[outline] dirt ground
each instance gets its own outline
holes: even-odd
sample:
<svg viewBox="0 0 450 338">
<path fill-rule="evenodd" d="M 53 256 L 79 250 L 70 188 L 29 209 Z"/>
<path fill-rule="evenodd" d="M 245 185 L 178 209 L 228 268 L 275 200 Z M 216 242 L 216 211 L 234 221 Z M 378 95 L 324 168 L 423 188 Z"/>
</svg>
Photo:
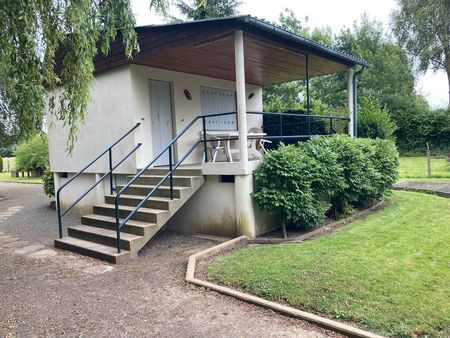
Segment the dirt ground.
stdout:
<svg viewBox="0 0 450 338">
<path fill-rule="evenodd" d="M 85 257 L 53 249 L 52 241 L 57 235 L 55 212 L 48 208 L 48 199 L 43 193 L 40 185 L 0 183 L 0 195 L 9 197 L 0 201 L 0 337 L 70 336 L 103 337 L 115 336 L 152 337 L 328 337 L 337 335 L 305 322 L 285 317 L 270 311 L 206 290 L 186 284 L 183 279 L 188 255 L 216 244 L 204 239 L 163 231 L 142 250 L 138 259 L 125 264 L 114 266 Z M 66 225 L 76 220 L 68 218 Z"/>
</svg>

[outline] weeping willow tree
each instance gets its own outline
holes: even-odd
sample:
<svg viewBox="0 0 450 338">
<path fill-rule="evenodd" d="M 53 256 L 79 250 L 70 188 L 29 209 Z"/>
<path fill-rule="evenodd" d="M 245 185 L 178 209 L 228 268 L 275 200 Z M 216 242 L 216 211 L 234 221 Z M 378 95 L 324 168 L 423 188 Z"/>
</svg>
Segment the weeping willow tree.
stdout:
<svg viewBox="0 0 450 338">
<path fill-rule="evenodd" d="M 135 53 L 139 51 L 136 34 L 134 30 L 135 19 L 131 9 L 130 0 L 1 0 L 0 6 L 0 144 L 6 144 L 27 138 L 41 129 L 44 111 L 47 107 L 55 118 L 62 122 L 69 129 L 68 150 L 72 149 L 80 122 L 84 119 L 89 101 L 89 88 L 94 78 L 94 57 L 99 51 L 107 56 L 111 42 L 120 36 L 124 43 L 126 57 L 130 58 Z M 151 7 L 166 14 L 170 0 L 148 0 Z M 60 50 L 64 50 L 63 68 L 59 71 L 55 72 L 55 57 Z M 55 95 L 55 88 L 60 88 L 58 96 Z"/>
</svg>

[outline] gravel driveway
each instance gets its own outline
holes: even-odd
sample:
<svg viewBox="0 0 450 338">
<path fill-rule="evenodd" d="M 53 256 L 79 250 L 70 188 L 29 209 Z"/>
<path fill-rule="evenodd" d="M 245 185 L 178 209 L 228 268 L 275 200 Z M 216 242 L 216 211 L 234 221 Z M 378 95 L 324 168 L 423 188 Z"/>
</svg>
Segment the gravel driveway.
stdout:
<svg viewBox="0 0 450 338">
<path fill-rule="evenodd" d="M 183 279 L 185 273 L 187 256 L 215 244 L 206 240 L 163 231 L 142 250 L 139 259 L 115 267 L 92 259 L 60 251 L 54 256 L 42 256 L 24 253 L 29 246 L 41 244 L 53 250 L 52 242 L 57 233 L 55 212 L 48 208 L 48 199 L 43 193 L 40 185 L 5 183 L 0 183 L 0 196 L 10 196 L 0 202 L 0 337 L 63 336 L 111 337 L 116 336 L 147 337 L 151 336 L 184 337 L 259 337 L 275 336 L 310 337 L 327 337 L 336 335 L 296 319 L 288 318 L 243 302 L 186 284 Z"/>
</svg>

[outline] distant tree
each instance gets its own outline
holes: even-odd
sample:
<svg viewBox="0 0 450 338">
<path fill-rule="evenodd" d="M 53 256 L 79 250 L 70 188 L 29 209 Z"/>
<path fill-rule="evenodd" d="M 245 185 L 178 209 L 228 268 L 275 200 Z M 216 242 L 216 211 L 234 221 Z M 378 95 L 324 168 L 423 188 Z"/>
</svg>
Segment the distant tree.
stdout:
<svg viewBox="0 0 450 338">
<path fill-rule="evenodd" d="M 43 113 L 49 98 L 48 109 L 69 128 L 68 149 L 73 146 L 79 123 L 84 118 L 89 100 L 89 88 L 92 83 L 94 67 L 93 59 L 97 52 L 97 42 L 103 54 L 108 54 L 110 42 L 117 37 L 119 31 L 125 47 L 125 55 L 130 58 L 133 53 L 139 50 L 136 34 L 134 30 L 135 19 L 131 9 L 130 0 L 82 0 L 78 1 L 64 0 L 38 0 L 16 1 L 0 1 L 0 15 L 1 19 L 0 32 L 0 143 L 12 143 L 17 140 L 29 137 L 39 131 L 42 125 Z M 55 73 L 55 55 L 62 47 L 65 51 L 63 68 L 59 73 Z M 166 11 L 169 0 L 149 0 L 150 6 Z M 54 95 L 54 89 L 61 85 L 62 90 L 57 99 Z"/>
<path fill-rule="evenodd" d="M 13 157 L 15 152 L 13 147 L 7 147 L 5 148 L 0 148 L 0 156 L 3 157 Z"/>
<path fill-rule="evenodd" d="M 338 49 L 355 55 L 367 61 L 372 66 L 364 72 L 359 81 L 359 86 L 358 90 L 360 95 L 372 95 L 393 114 L 405 112 L 409 114 L 413 110 L 417 110 L 417 107 L 413 107 L 416 95 L 414 87 L 415 81 L 413 70 L 404 50 L 396 42 L 389 39 L 384 32 L 382 24 L 375 20 L 370 20 L 367 15 L 363 15 L 359 23 L 355 23 L 351 29 L 347 28 L 341 31 L 337 38 L 336 44 Z"/>
<path fill-rule="evenodd" d="M 370 96 L 361 97 L 358 104 L 358 137 L 377 139 L 375 138 L 395 140 L 394 133 L 397 129 L 396 123 L 391 119 L 389 112 L 380 105 L 377 99 Z"/>
<path fill-rule="evenodd" d="M 266 86 L 263 89 L 263 101 L 264 111 L 269 112 L 278 112 L 293 111 L 304 110 L 304 101 L 301 96 L 305 89 L 305 87 L 301 81 L 294 81 L 290 82 Z"/>
<path fill-rule="evenodd" d="M 16 169 L 24 171 L 34 169 L 38 169 L 44 171 L 49 165 L 49 156 L 48 149 L 47 136 L 39 134 L 36 135 L 28 141 L 18 146 L 16 150 Z"/>
<path fill-rule="evenodd" d="M 450 106 L 450 0 L 435 0 L 431 1 L 413 0 L 397 0 L 399 9 L 395 11 L 392 16 L 393 22 L 393 31 L 402 45 L 407 49 L 418 62 L 419 70 L 423 72 L 430 68 L 435 71 L 443 70 L 447 73 L 449 89 L 449 108 Z"/>
<path fill-rule="evenodd" d="M 217 18 L 222 17 L 233 16 L 237 14 L 237 9 L 242 2 L 238 0 L 195 0 L 188 2 L 189 1 L 175 0 L 175 6 L 187 20 L 199 20 Z M 173 21 L 184 21 L 180 19 L 173 18 Z"/>
</svg>

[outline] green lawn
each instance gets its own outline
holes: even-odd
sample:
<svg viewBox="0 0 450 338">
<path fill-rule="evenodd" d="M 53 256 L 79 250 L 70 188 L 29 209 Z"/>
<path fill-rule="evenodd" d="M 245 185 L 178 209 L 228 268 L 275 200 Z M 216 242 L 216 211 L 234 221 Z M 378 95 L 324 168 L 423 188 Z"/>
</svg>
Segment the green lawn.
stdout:
<svg viewBox="0 0 450 338">
<path fill-rule="evenodd" d="M 435 180 L 435 181 L 450 180 L 450 165 L 445 159 L 441 158 L 431 158 L 432 179 L 427 178 L 427 162 L 426 157 L 400 157 L 400 165 L 398 170 L 399 174 L 399 180 Z"/>
<path fill-rule="evenodd" d="M 361 220 L 356 221 L 330 235 L 304 243 L 252 247 L 241 250 L 231 255 L 217 258 L 207 267 L 208 277 L 226 285 L 233 285 L 266 299 L 285 301 L 295 307 L 350 322 L 356 322 L 363 327 L 388 336 L 424 336 L 449 337 L 450 331 L 450 199 L 425 194 L 409 192 L 394 192 L 384 209 Z"/>
<path fill-rule="evenodd" d="M 38 184 L 42 183 L 42 179 L 41 177 L 35 178 L 37 177 L 32 178 L 24 177 L 11 177 L 11 174 L 7 172 L 1 172 L 0 175 L 0 182 L 6 182 L 33 183 Z"/>
<path fill-rule="evenodd" d="M 4 172 L 0 172 L 0 182 L 5 182 L 34 183 L 38 184 L 42 183 L 42 178 L 38 178 L 18 177 L 11 177 L 10 173 L 6 171 L 8 167 L 7 158 L 3 158 L 3 168 Z M 10 170 L 14 170 L 15 168 L 15 159 L 16 158 L 13 157 L 9 158 L 9 166 Z"/>
</svg>

